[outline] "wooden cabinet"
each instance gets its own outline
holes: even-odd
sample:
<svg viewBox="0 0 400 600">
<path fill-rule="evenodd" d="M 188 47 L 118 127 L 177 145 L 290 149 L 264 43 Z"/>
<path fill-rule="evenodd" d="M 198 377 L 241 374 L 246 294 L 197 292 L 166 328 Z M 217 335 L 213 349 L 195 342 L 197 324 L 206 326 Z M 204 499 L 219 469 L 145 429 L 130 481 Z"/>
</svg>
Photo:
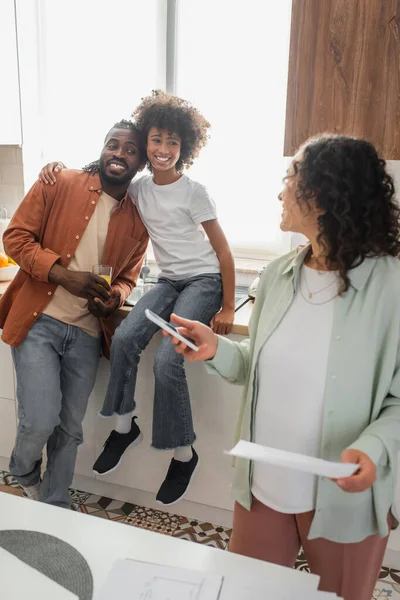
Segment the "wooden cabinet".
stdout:
<svg viewBox="0 0 400 600">
<path fill-rule="evenodd" d="M 17 43 L 15 13 L 15 4 L 14 0 L 1 0 L 0 5 L 0 107 L 0 145 L 20 145 L 22 142 L 21 130 L 20 107 L 18 64 Z"/>
<path fill-rule="evenodd" d="M 400 0 L 293 0 L 291 28 L 285 139 L 285 156 L 293 156 L 300 145 L 309 137 L 324 132 L 333 132 L 362 137 L 372 142 L 385 159 L 400 160 Z"/>
</svg>

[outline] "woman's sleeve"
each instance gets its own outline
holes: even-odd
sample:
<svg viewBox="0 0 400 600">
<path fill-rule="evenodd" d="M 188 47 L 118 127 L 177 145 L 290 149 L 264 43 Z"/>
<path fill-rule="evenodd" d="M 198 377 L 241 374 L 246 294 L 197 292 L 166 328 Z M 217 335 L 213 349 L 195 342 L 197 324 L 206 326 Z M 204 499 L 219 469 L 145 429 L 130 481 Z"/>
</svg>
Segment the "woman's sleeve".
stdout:
<svg viewBox="0 0 400 600">
<path fill-rule="evenodd" d="M 205 362 L 207 371 L 211 374 L 217 374 L 231 383 L 238 385 L 244 385 L 249 368 L 250 360 L 250 338 L 246 339 L 242 342 L 235 342 L 219 335 L 218 348 L 215 356 L 212 360 Z"/>
</svg>

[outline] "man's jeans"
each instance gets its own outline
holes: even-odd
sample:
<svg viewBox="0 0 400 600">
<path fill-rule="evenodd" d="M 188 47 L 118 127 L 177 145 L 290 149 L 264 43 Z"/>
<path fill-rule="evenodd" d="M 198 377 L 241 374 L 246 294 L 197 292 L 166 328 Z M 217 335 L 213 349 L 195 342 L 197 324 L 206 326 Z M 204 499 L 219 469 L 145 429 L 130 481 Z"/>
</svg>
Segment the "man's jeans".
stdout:
<svg viewBox="0 0 400 600">
<path fill-rule="evenodd" d="M 220 308 L 222 299 L 222 283 L 220 274 L 205 274 L 178 281 L 161 278 L 147 294 L 142 297 L 128 316 L 117 329 L 112 340 L 111 351 L 111 373 L 106 396 L 101 413 L 104 417 L 132 412 L 135 407 L 134 396 L 138 366 L 141 354 L 159 328 L 145 316 L 145 309 L 149 309 L 168 321 L 172 312 L 181 317 L 200 321 L 208 325 L 210 321 Z M 190 445 L 195 441 L 189 393 L 185 373 L 183 356 L 176 353 L 170 338 L 163 338 L 156 352 L 154 361 L 155 391 L 153 415 L 153 447 L 164 450 Z"/>
<path fill-rule="evenodd" d="M 69 507 L 69 487 L 72 482 L 78 445 L 83 442 L 82 423 L 86 410 L 89 397 L 94 385 L 99 361 L 101 344 L 100 338 L 90 336 L 77 327 L 66 324 L 42 314 L 31 329 L 22 344 L 17 349 L 13 348 L 13 358 L 17 376 L 18 424 L 16 443 L 10 460 L 10 471 L 22 486 L 31 486 L 39 483 L 43 450 L 47 443 L 47 467 L 41 487 L 40 496 L 41 501 L 63 507 Z"/>
</svg>

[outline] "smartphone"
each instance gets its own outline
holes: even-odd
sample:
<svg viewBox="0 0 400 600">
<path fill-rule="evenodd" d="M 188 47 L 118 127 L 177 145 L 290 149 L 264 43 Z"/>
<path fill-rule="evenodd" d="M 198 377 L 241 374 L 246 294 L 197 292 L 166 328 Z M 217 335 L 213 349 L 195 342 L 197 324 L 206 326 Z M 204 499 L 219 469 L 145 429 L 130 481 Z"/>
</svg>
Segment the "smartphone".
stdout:
<svg viewBox="0 0 400 600">
<path fill-rule="evenodd" d="M 154 323 L 174 337 L 178 339 L 187 345 L 191 349 L 197 352 L 199 351 L 199 348 L 190 340 L 186 338 L 178 332 L 177 328 L 172 324 L 167 322 L 159 316 L 150 310 L 146 308 L 145 313 L 146 317 Z"/>
</svg>

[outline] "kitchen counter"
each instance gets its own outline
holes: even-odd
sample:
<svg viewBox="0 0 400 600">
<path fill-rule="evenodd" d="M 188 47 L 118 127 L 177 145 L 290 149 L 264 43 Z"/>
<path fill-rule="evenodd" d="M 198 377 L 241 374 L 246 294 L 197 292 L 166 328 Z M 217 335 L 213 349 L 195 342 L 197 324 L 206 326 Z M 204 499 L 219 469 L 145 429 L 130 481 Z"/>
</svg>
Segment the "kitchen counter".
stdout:
<svg viewBox="0 0 400 600">
<path fill-rule="evenodd" d="M 254 304 L 254 301 L 250 301 L 246 304 L 235 313 L 235 317 L 232 330 L 232 334 L 235 334 L 244 336 L 248 336 L 248 325 Z M 123 306 L 117 311 L 117 315 L 121 317 L 121 318 L 125 318 L 130 311 L 131 311 L 133 307 L 127 306 Z M 1 287 L 0 290 L 1 293 Z"/>
<path fill-rule="evenodd" d="M 237 335 L 248 336 L 248 325 L 252 311 L 253 305 L 254 305 L 253 301 L 250 301 L 241 308 L 235 313 L 235 318 L 233 326 L 232 333 Z M 117 312 L 119 318 L 125 318 L 132 309 L 132 307 L 128 306 L 122 306 Z M 11 282 L 0 282 L 0 298 L 6 290 L 8 286 Z"/>
</svg>

